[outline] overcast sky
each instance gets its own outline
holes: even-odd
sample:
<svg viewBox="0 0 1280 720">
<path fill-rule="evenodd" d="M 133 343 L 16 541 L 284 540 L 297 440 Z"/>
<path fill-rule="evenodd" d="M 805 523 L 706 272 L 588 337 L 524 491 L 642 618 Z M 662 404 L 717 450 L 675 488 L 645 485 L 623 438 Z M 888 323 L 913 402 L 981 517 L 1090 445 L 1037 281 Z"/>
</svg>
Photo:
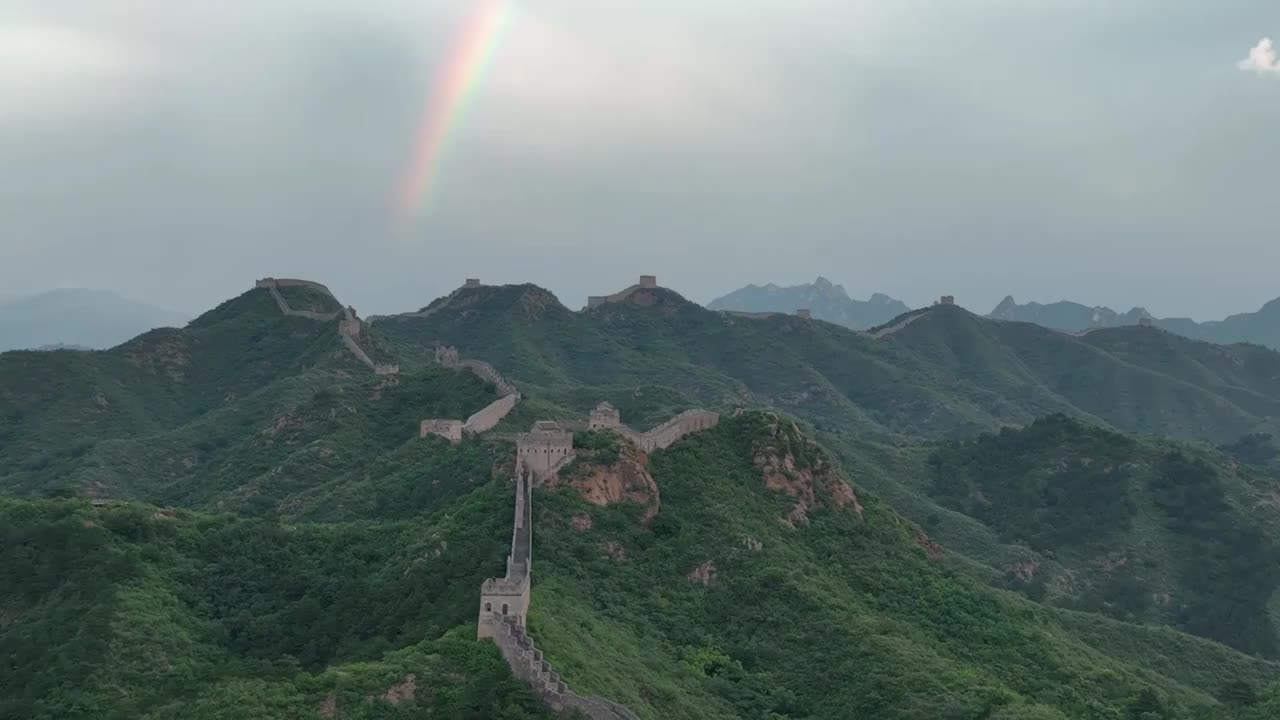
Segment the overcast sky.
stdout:
<svg viewBox="0 0 1280 720">
<path fill-rule="evenodd" d="M 1008 293 L 1022 301 L 1063 299 L 1207 319 L 1256 308 L 1280 293 L 1280 69 L 1270 37 L 1280 38 L 1280 6 L 1271 0 L 543 0 L 504 3 L 510 19 L 464 115 L 449 135 L 429 207 L 398 233 L 395 205 L 442 64 L 477 3 L 461 0 L 4 0 L 0 5 L 0 294 L 60 287 L 102 287 L 182 311 L 196 312 L 247 289 L 259 275 L 320 279 L 365 314 L 415 309 L 474 275 L 492 283 L 531 281 L 552 289 L 569 305 L 625 286 L 643 271 L 700 302 L 749 282 L 796 283 L 823 274 L 861 298 L 880 290 L 917 306 L 944 292 L 984 313 Z"/>
</svg>

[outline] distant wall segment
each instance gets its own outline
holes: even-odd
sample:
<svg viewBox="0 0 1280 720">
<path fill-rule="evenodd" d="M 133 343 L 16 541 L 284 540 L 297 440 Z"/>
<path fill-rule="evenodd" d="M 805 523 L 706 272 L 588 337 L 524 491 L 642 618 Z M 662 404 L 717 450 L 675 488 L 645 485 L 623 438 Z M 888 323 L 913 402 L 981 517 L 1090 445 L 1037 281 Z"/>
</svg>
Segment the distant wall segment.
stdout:
<svg viewBox="0 0 1280 720">
<path fill-rule="evenodd" d="M 268 290 L 281 312 L 286 316 L 299 317 L 322 322 L 331 321 L 341 316 L 338 328 L 338 334 L 343 345 L 355 358 L 379 375 L 393 375 L 399 373 L 399 364 L 380 364 L 373 361 L 358 342 L 362 332 L 361 322 L 352 307 L 342 305 L 330 290 L 323 284 L 307 280 L 286 278 L 265 278 L 255 281 L 255 288 Z M 325 294 L 344 309 L 330 313 L 322 313 L 293 309 L 278 290 L 283 287 L 298 287 L 311 289 Z"/>
</svg>

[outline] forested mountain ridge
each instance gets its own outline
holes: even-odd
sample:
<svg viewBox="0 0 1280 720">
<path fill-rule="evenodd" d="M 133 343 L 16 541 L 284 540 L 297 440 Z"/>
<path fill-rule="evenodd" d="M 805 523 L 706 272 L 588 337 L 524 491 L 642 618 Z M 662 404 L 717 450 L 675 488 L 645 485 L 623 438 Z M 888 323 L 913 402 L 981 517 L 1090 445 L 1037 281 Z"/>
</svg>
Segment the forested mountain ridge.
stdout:
<svg viewBox="0 0 1280 720">
<path fill-rule="evenodd" d="M 1247 346 L 1214 346 L 1135 326 L 1074 337 L 1029 324 L 987 321 L 957 307 L 941 305 L 919 311 L 865 335 L 832 324 L 783 315 L 755 320 L 711 312 L 662 287 L 633 295 L 629 302 L 609 304 L 580 313 L 568 310 L 544 289 L 525 285 L 475 288 L 462 291 L 446 307 L 426 317 L 392 317 L 375 325 L 391 342 L 420 353 L 437 341 L 459 346 L 468 355 L 488 360 L 554 395 L 567 385 L 650 384 L 671 385 L 702 403 L 724 406 L 739 402 L 759 402 L 787 409 L 815 422 L 934 437 L 977 432 L 1059 411 L 1108 423 L 1120 429 L 1223 441 L 1269 426 L 1280 413 L 1280 354 Z"/>
<path fill-rule="evenodd" d="M 540 717 L 542 711 L 474 634 L 478 580 L 500 571 L 510 535 L 512 445 L 505 433 L 542 418 L 582 419 L 602 399 L 642 428 L 695 405 L 725 411 L 722 425 L 644 458 L 658 495 L 652 504 L 610 501 L 583 483 L 612 476 L 610 452 L 592 454 L 596 467 L 536 494 L 533 635 L 574 689 L 619 700 L 645 718 L 793 717 L 1115 718 L 1269 717 L 1276 706 L 1268 566 L 1277 532 L 1268 499 L 1277 489 L 1265 432 L 1276 395 L 1275 353 L 1254 348 L 1207 346 L 1143 327 L 1072 338 L 1024 324 L 990 322 L 948 306 L 921 310 L 879 337 L 793 316 L 754 320 L 707 311 L 659 287 L 583 312 L 568 311 L 549 292 L 530 285 L 462 289 L 428 315 L 379 318 L 360 341 L 403 369 L 377 377 L 343 351 L 330 324 L 283 317 L 259 289 L 228 302 L 177 335 L 146 335 L 118 350 L 36 368 L 29 353 L 0 355 L 0 393 L 23 400 L 0 417 L 0 490 L 27 498 L 4 500 L 0 562 L 0 656 L 11 658 L 0 713 L 26 717 L 177 717 L 409 717 L 428 708 L 443 717 Z M 496 365 L 525 396 L 497 432 L 453 443 L 417 434 L 421 417 L 464 417 L 495 399 L 494 387 L 432 361 L 437 343 Z M 1135 512 L 1099 530 L 1064 520 L 1091 511 L 1097 498 L 1072 492 L 1110 462 Z M 1246 581 L 1213 584 L 1222 550 L 1235 554 Z M 983 441 L 973 435 L 1058 412 L 1064 416 Z M 1230 622 L 1214 614 L 1218 600 L 1240 588 L 1242 603 Z M 1154 430 L 1224 443 L 1224 447 L 1116 432 Z M 106 508 L 46 495 L 112 498 Z M 1202 542 L 1215 527 L 1238 527 L 1241 535 Z M 1133 597 L 1163 596 L 1134 610 Z M 82 603 L 113 597 L 94 613 Z M 40 676 L 18 667 L 54 667 Z"/>
</svg>

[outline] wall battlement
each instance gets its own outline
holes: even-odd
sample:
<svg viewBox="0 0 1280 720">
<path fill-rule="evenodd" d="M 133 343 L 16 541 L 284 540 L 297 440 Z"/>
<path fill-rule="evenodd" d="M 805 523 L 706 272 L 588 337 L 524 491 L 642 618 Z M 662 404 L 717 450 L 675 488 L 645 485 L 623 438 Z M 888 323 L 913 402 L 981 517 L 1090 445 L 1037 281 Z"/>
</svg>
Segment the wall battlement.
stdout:
<svg viewBox="0 0 1280 720">
<path fill-rule="evenodd" d="M 648 452 L 668 447 L 689 434 L 715 427 L 719 422 L 719 413 L 698 409 L 693 409 L 685 411 L 646 432 L 639 432 L 621 423 L 620 415 L 612 405 L 603 401 L 591 414 L 590 427 L 594 429 L 598 428 L 611 429 L 630 440 L 642 450 Z"/>
<path fill-rule="evenodd" d="M 581 696 L 574 692 L 545 658 L 523 626 L 506 618 L 498 617 L 493 619 L 495 630 L 493 638 L 501 654 L 511 668 L 514 675 L 528 684 L 536 695 L 552 710 L 559 713 L 579 712 L 591 720 L 639 720 L 637 716 L 625 707 L 596 696 Z"/>
<path fill-rule="evenodd" d="M 616 303 L 624 301 L 637 291 L 643 289 L 656 289 L 658 285 L 656 275 L 640 275 L 637 283 L 611 295 L 603 296 L 589 296 L 586 309 L 598 308 L 608 303 Z"/>
<path fill-rule="evenodd" d="M 420 424 L 420 438 L 432 434 L 440 435 L 456 443 L 462 439 L 462 432 L 479 433 L 487 432 L 498 425 L 514 408 L 521 399 L 518 389 L 489 364 L 482 361 L 462 359 L 454 346 L 437 346 L 435 353 L 436 361 L 447 368 L 468 370 L 486 382 L 493 384 L 500 397 L 465 420 L 439 419 L 423 419 Z"/>
</svg>

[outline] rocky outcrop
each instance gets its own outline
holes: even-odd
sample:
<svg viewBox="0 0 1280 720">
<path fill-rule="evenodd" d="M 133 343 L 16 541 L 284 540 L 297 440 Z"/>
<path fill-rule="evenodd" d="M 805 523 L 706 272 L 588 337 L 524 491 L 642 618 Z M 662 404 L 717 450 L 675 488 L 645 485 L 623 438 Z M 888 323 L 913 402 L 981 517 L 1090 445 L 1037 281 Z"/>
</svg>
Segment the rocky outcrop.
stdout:
<svg viewBox="0 0 1280 720">
<path fill-rule="evenodd" d="M 632 445 L 624 448 L 618 460 L 609 466 L 593 465 L 583 468 L 567 481 L 587 502 L 599 506 L 606 506 L 622 502 L 635 503 L 645 507 L 640 523 L 646 527 L 658 513 L 661 507 L 659 488 L 647 469 L 648 457 Z"/>
<path fill-rule="evenodd" d="M 824 502 L 837 509 L 849 510 L 862 517 L 863 509 L 852 487 L 839 475 L 814 442 L 803 437 L 794 422 L 786 426 L 775 415 L 769 429 L 769 438 L 756 444 L 753 453 L 753 464 L 761 472 L 766 487 L 771 490 L 784 493 L 796 501 L 781 521 L 789 527 L 808 524 L 810 511 Z"/>
</svg>

